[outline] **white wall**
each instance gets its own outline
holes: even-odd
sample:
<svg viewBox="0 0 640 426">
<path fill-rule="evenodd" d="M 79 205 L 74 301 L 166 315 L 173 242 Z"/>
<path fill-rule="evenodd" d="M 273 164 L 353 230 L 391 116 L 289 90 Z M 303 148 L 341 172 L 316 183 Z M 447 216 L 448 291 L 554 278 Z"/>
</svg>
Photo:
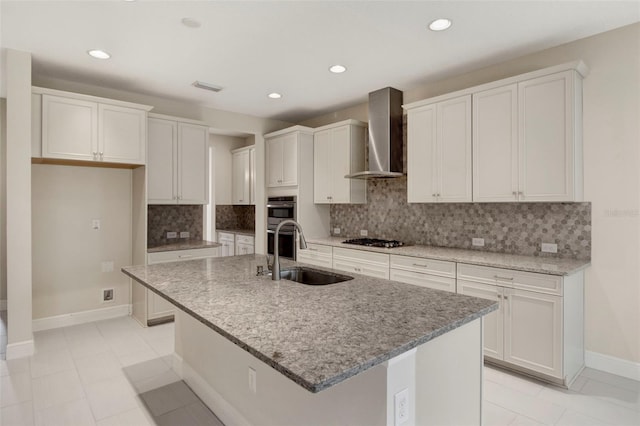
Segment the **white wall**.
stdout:
<svg viewBox="0 0 640 426">
<path fill-rule="evenodd" d="M 4 309 L 6 304 L 7 293 L 6 252 L 6 240 L 5 236 L 6 224 L 6 99 L 0 97 L 0 307 Z"/>
<path fill-rule="evenodd" d="M 230 205 L 232 198 L 232 184 L 231 180 L 232 174 L 232 159 L 231 150 L 237 149 L 246 145 L 246 138 L 211 134 L 210 137 L 210 144 L 215 148 L 214 169 L 215 197 L 215 204 L 220 205 Z"/>
<path fill-rule="evenodd" d="M 115 306 L 129 303 L 129 280 L 119 269 L 132 264 L 132 171 L 128 169 L 48 165 L 33 164 L 32 171 L 33 293 L 33 319 L 37 319 L 66 314 Z M 102 303 L 102 288 L 114 288 L 115 301 L 107 303 Z M 102 262 L 113 262 L 113 271 L 102 272 Z M 92 229 L 92 219 L 98 219 L 102 222 L 99 230 Z"/>
<path fill-rule="evenodd" d="M 590 67 L 591 72 L 584 81 L 583 96 L 583 123 L 585 200 L 592 202 L 592 266 L 586 271 L 585 330 L 586 350 L 638 363 L 640 359 L 640 77 L 640 24 L 634 24 L 465 74 L 404 91 L 404 102 L 408 103 L 546 67 L 581 59 Z M 367 120 L 366 103 L 300 123 L 304 125 L 317 126 L 348 118 Z"/>
</svg>

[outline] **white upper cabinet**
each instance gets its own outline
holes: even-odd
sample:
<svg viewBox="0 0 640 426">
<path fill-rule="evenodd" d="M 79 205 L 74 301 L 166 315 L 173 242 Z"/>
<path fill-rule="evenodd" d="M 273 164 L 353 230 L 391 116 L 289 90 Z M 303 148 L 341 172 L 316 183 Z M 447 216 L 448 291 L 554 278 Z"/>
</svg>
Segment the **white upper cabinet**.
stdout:
<svg viewBox="0 0 640 426">
<path fill-rule="evenodd" d="M 294 126 L 294 127 L 275 132 L 265 135 L 267 187 L 278 187 L 297 186 L 299 173 L 299 145 L 302 137 L 308 137 L 312 129 L 301 126 Z"/>
<path fill-rule="evenodd" d="M 41 95 L 41 135 L 34 135 L 35 141 L 41 136 L 42 158 L 69 160 L 94 161 L 109 163 L 120 163 L 136 165 L 144 165 L 146 161 L 146 152 L 147 128 L 146 124 L 147 112 L 150 107 L 71 93 L 38 88 L 34 88 L 35 101 L 40 101 L 37 95 Z"/>
<path fill-rule="evenodd" d="M 474 202 L 535 201 L 580 201 L 582 197 L 582 162 L 580 129 L 581 125 L 579 95 L 575 85 L 581 87 L 577 71 L 564 71 L 473 94 L 474 121 L 473 125 L 474 169 Z"/>
<path fill-rule="evenodd" d="M 477 202 L 493 202 L 516 201 L 518 197 L 518 181 L 519 159 L 518 153 L 517 84 L 510 85 L 473 94 L 473 200 Z"/>
<path fill-rule="evenodd" d="M 149 132 L 148 191 L 148 204 L 208 204 L 208 126 L 156 118 L 150 118 L 148 122 Z"/>
<path fill-rule="evenodd" d="M 253 146 L 240 148 L 232 151 L 232 204 L 237 205 L 244 205 L 255 204 L 254 186 L 255 186 L 254 160 L 255 154 L 255 149 Z"/>
<path fill-rule="evenodd" d="M 408 191 L 408 201 L 425 203 L 434 202 L 470 202 L 472 198 L 471 188 L 471 95 L 466 95 L 408 110 L 408 151 L 407 155 Z"/>
<path fill-rule="evenodd" d="M 582 79 L 589 71 L 583 62 L 579 61 L 540 70 L 406 105 L 408 120 L 408 202 L 463 201 L 486 202 L 554 202 L 581 201 L 583 197 L 582 116 Z"/>
<path fill-rule="evenodd" d="M 318 128 L 314 134 L 314 203 L 319 204 L 346 203 L 366 203 L 366 181 L 358 179 L 346 179 L 345 175 L 365 169 L 364 159 L 366 124 L 355 120 L 349 120 Z"/>
</svg>

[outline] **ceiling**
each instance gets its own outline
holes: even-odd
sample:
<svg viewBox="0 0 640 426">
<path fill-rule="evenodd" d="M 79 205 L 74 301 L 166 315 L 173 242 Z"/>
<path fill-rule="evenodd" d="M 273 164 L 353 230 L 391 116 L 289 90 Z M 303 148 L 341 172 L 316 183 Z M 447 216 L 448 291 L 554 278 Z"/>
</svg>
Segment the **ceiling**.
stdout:
<svg viewBox="0 0 640 426">
<path fill-rule="evenodd" d="M 59 79 L 158 96 L 256 116 L 296 122 L 366 101 L 368 92 L 388 85 L 406 91 L 427 83 L 640 21 L 640 1 L 332 1 L 144 1 L 10 1 L 0 1 L 1 47 L 32 52 L 34 80 Z M 454 22 L 448 31 L 432 32 L 426 28 L 430 21 L 442 16 Z M 223 87 L 222 92 L 214 93 L 191 86 L 195 79 Z M 86 52 L 95 48 L 103 49 L 113 56 L 107 60 L 92 59 Z M 344 74 L 332 74 L 327 69 L 334 64 L 341 64 L 349 68 Z M 193 18 L 201 23 L 200 28 L 189 28 L 181 23 L 182 18 Z M 268 99 L 266 94 L 276 91 L 284 96 L 278 100 Z"/>
</svg>

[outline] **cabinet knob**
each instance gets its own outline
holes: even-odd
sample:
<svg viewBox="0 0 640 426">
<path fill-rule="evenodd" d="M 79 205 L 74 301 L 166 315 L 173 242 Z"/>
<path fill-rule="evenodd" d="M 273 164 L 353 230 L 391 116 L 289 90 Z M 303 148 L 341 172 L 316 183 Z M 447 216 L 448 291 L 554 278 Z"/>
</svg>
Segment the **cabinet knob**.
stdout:
<svg viewBox="0 0 640 426">
<path fill-rule="evenodd" d="M 513 195 L 516 197 L 517 197 L 518 193 L 517 191 L 513 191 L 512 194 Z"/>
<path fill-rule="evenodd" d="M 105 153 L 101 152 L 99 154 L 101 160 L 103 160 L 104 154 Z"/>
<path fill-rule="evenodd" d="M 93 154 L 93 159 L 96 160 L 98 155 L 98 153 L 96 152 L 91 153 Z"/>
</svg>

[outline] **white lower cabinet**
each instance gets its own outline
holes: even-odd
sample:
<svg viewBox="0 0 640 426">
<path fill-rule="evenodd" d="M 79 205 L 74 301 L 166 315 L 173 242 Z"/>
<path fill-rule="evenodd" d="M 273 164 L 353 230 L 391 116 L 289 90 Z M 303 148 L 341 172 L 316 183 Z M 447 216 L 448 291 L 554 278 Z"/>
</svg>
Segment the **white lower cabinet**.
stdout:
<svg viewBox="0 0 640 426">
<path fill-rule="evenodd" d="M 236 234 L 235 237 L 235 255 L 239 255 L 254 254 L 254 237 L 246 235 Z"/>
<path fill-rule="evenodd" d="M 226 257 L 235 255 L 235 234 L 226 232 L 217 232 L 217 242 L 222 245 L 219 248 L 219 257 Z"/>
<path fill-rule="evenodd" d="M 299 262 L 310 264 L 323 267 L 332 268 L 333 262 L 333 251 L 331 246 L 328 246 L 308 243 L 307 249 L 299 249 L 298 247 L 296 260 Z"/>
<path fill-rule="evenodd" d="M 455 262 L 443 261 L 396 255 L 390 255 L 390 279 L 396 281 L 455 293 L 456 289 L 456 278 L 455 280 L 456 269 Z"/>
<path fill-rule="evenodd" d="M 389 279 L 389 255 L 385 254 L 364 251 L 351 249 L 347 249 L 335 247 L 333 250 L 333 268 L 341 271 L 361 274 L 378 278 Z"/>
<path fill-rule="evenodd" d="M 498 301 L 498 310 L 484 317 L 484 353 L 488 360 L 507 367 L 511 367 L 544 377 L 562 385 L 569 385 L 584 366 L 583 314 L 583 272 L 564 277 L 463 264 L 459 263 L 457 267 L 457 293 Z"/>
<path fill-rule="evenodd" d="M 148 325 L 156 324 L 172 320 L 174 315 L 174 306 L 169 302 L 149 289 L 146 289 L 146 318 L 142 321 Z M 185 250 L 170 251 L 149 253 L 147 256 L 147 265 L 167 262 L 193 260 L 218 256 L 218 248 L 214 247 L 208 248 Z"/>
</svg>

